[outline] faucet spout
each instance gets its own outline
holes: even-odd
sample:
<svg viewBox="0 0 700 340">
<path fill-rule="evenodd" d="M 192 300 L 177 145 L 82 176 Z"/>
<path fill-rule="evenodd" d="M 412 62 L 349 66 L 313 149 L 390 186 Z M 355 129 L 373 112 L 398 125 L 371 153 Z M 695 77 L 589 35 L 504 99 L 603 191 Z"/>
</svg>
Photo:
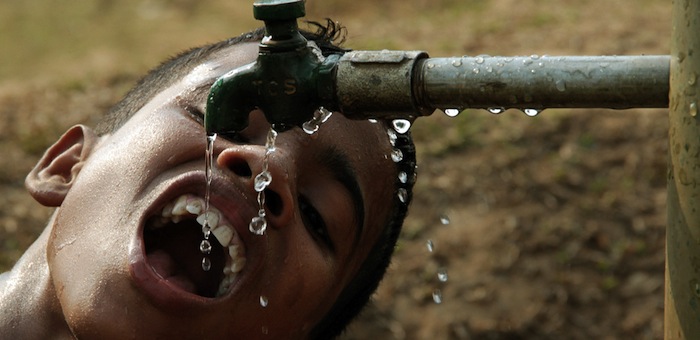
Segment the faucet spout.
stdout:
<svg viewBox="0 0 700 340">
<path fill-rule="evenodd" d="M 226 74 L 217 80 L 212 87 L 209 94 L 205 116 L 205 128 L 208 133 L 236 133 L 248 126 L 248 114 L 255 109 L 261 109 L 274 128 L 279 131 L 284 131 L 294 126 L 300 126 L 313 117 L 313 113 L 320 107 L 333 108 L 332 73 L 339 56 L 331 56 L 324 58 L 316 45 L 307 41 L 299 32 L 296 19 L 305 15 L 304 0 L 263 0 L 254 2 L 254 14 L 256 19 L 265 20 L 266 36 L 260 43 L 258 56 L 255 62 L 241 67 Z"/>
</svg>

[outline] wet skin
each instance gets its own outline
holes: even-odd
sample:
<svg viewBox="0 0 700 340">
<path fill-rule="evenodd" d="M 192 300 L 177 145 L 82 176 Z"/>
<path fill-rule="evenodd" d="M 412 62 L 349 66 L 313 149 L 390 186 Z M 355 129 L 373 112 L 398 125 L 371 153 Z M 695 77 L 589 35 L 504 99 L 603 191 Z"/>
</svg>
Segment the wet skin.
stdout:
<svg viewBox="0 0 700 340">
<path fill-rule="evenodd" d="M 78 338 L 122 339 L 133 338 L 303 338 L 330 308 L 344 286 L 352 279 L 383 227 L 391 207 L 395 169 L 389 156 L 391 149 L 383 126 L 364 121 L 349 121 L 337 113 L 312 137 L 297 129 L 279 134 L 276 151 L 270 156 L 269 167 L 273 179 L 269 189 L 276 195 L 274 209 L 267 208 L 268 228 L 264 237 L 248 232 L 248 221 L 258 213 L 252 178 L 262 169 L 265 139 L 269 126 L 260 112 L 252 112 L 250 127 L 235 139 L 216 139 L 211 204 L 223 213 L 238 234 L 248 261 L 227 293 L 217 298 L 199 297 L 161 279 L 149 265 L 142 234 L 149 218 L 160 213 L 161 207 L 184 193 L 204 197 L 204 156 L 206 141 L 201 119 L 206 95 L 201 88 L 226 72 L 254 60 L 258 44 L 246 43 L 216 54 L 177 83 L 158 94 L 120 129 L 109 135 L 98 137 L 87 127 L 77 126 L 68 131 L 47 153 L 27 179 L 28 189 L 39 202 L 58 208 L 46 231 L 0 285 L 2 316 L 37 314 L 32 326 L 56 337 L 69 336 L 68 328 Z M 320 235 L 300 209 L 300 197 L 315 209 L 326 224 Z M 8 325 L 0 322 L 0 335 L 9 334 Z M 26 295 L 26 306 L 19 306 L 19 293 Z M 261 294 L 269 300 L 267 307 L 260 307 Z M 30 334 L 17 331 L 28 324 L 18 321 L 16 334 Z M 354 181 L 360 198 L 355 197 Z M 193 240 L 195 248 L 201 238 Z"/>
</svg>

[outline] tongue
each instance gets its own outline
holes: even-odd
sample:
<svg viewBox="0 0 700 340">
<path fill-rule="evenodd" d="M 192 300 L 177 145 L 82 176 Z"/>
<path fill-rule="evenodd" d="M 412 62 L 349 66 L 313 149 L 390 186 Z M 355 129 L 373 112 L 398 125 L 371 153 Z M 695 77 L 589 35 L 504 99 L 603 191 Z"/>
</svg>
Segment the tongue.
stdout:
<svg viewBox="0 0 700 340">
<path fill-rule="evenodd" d="M 169 224 L 160 228 L 145 228 L 144 235 L 144 242 L 149 263 L 155 272 L 168 282 L 189 292 L 206 297 L 215 297 L 220 283 L 223 278 L 223 271 L 226 256 L 224 250 L 212 236 L 210 240 L 212 247 L 211 253 L 207 256 L 211 262 L 211 269 L 207 271 L 202 270 L 202 263 L 203 255 L 200 250 L 200 244 L 202 237 L 201 227 L 195 220 L 187 219 L 177 223 Z"/>
<path fill-rule="evenodd" d="M 157 274 L 167 282 L 185 291 L 192 293 L 196 293 L 196 286 L 188 277 L 177 272 L 177 267 L 171 256 L 163 250 L 156 250 L 147 255 L 149 264 Z"/>
</svg>

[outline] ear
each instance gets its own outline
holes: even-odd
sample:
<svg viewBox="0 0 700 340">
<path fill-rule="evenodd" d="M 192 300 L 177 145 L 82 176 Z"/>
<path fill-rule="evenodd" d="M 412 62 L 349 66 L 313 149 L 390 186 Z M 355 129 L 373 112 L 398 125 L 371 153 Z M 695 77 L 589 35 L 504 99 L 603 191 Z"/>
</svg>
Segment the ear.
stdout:
<svg viewBox="0 0 700 340">
<path fill-rule="evenodd" d="M 49 147 L 41 158 L 25 179 L 25 186 L 34 199 L 43 205 L 55 207 L 60 206 L 71 187 L 83 164 L 92 151 L 99 138 L 90 128 L 82 125 L 77 125 L 72 127 L 61 136 L 59 140 Z"/>
</svg>

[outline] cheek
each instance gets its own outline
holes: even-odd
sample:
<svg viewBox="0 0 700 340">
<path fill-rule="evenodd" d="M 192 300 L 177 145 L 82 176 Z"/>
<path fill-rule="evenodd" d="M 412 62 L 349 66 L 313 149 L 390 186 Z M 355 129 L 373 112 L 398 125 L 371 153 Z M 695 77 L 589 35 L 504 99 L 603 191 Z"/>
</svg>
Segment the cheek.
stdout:
<svg viewBox="0 0 700 340">
<path fill-rule="evenodd" d="M 157 171 L 152 169 L 151 160 L 161 152 L 158 140 L 163 138 L 153 125 L 140 123 L 133 127 L 130 122 L 115 134 L 107 138 L 83 166 L 61 206 L 58 208 L 52 228 L 47 253 L 52 280 L 63 311 L 71 327 L 77 331 L 92 327 L 105 327 L 113 322 L 112 318 L 120 313 L 117 306 L 137 306 L 141 303 L 134 294 L 129 279 L 129 245 L 137 238 L 139 213 L 138 196 L 142 189 Z M 147 145 L 151 145 L 151 151 L 146 151 Z"/>
<path fill-rule="evenodd" d="M 120 313 L 115 308 L 126 305 L 137 306 L 137 302 L 132 300 L 131 287 L 126 279 L 128 277 L 126 239 L 113 234 L 100 232 L 114 226 L 98 219 L 90 221 L 82 221 L 78 219 L 62 219 L 59 215 L 47 250 L 52 281 L 62 310 L 68 324 L 74 332 L 81 333 L 91 329 L 103 329 L 102 334 L 108 334 L 107 329 L 112 327 L 114 317 Z M 74 230 L 70 226 L 88 225 L 96 229 Z"/>
<path fill-rule="evenodd" d="M 123 276 L 128 263 L 127 258 L 129 241 L 135 237 L 135 222 L 126 220 L 124 208 L 111 203 L 123 198 L 113 192 L 111 195 L 95 190 L 88 184 L 84 191 L 82 185 L 77 185 L 75 190 L 71 191 L 57 213 L 47 251 L 53 277 L 57 279 L 56 286 L 65 287 L 65 292 L 69 297 L 78 299 L 91 296 L 99 291 L 109 278 L 117 278 Z"/>
<path fill-rule="evenodd" d="M 264 317 L 268 320 L 275 320 L 275 324 L 279 323 L 281 327 L 296 329 L 305 328 L 301 325 L 314 325 L 325 314 L 337 297 L 339 285 L 338 276 L 333 261 L 319 250 L 317 245 L 313 244 L 305 240 L 290 240 L 272 251 L 281 255 L 282 260 L 275 263 L 271 266 L 272 270 L 267 273 L 266 283 L 261 288 L 261 295 L 267 298 L 267 307 L 263 308 Z M 279 315 L 285 315 L 284 321 L 279 319 Z"/>
</svg>

